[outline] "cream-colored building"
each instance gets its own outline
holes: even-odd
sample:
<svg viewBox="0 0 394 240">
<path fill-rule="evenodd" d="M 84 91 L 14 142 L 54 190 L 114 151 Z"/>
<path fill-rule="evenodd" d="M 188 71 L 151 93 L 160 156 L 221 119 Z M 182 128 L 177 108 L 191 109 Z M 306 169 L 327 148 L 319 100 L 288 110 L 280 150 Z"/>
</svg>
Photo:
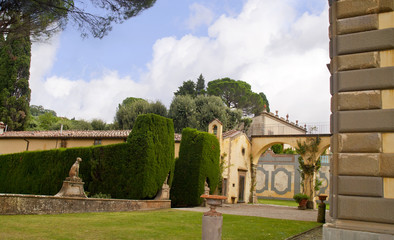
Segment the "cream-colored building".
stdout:
<svg viewBox="0 0 394 240">
<path fill-rule="evenodd" d="M 5 154 L 16 153 L 26 151 L 48 150 L 61 148 L 86 147 L 96 145 L 107 145 L 121 143 L 125 142 L 131 131 L 132 130 L 125 130 L 83 131 L 68 130 L 64 131 L 14 131 L 4 132 L 4 125 L 0 124 L 0 154 Z M 178 156 L 181 134 L 175 134 L 175 157 Z"/>
<path fill-rule="evenodd" d="M 222 177 L 223 175 L 222 191 L 223 195 L 227 196 L 227 203 L 246 203 L 250 202 L 251 190 L 251 143 L 246 134 L 241 131 L 235 130 L 231 130 L 223 133 L 223 128 L 222 123 L 216 119 L 210 123 L 207 131 L 217 136 L 220 144 L 221 154 L 221 160 L 223 163 L 223 170 Z"/>
<path fill-rule="evenodd" d="M 251 125 L 247 132 L 248 137 L 262 135 L 287 135 L 306 134 L 307 130 L 305 127 L 299 125 L 297 120 L 296 123 L 290 122 L 287 114 L 286 119 L 282 117 L 279 117 L 277 110 L 276 114 L 272 113 L 264 112 L 257 116 L 253 117 Z"/>
<path fill-rule="evenodd" d="M 253 166 L 251 138 L 246 135 L 243 131 L 231 130 L 223 133 L 223 124 L 216 119 L 209 124 L 208 131 L 217 136 L 220 144 L 221 154 L 221 160 L 223 163 L 223 177 L 222 192 L 227 198 L 227 203 L 248 203 L 256 200 L 256 194 L 251 187 L 256 184 L 252 176 L 256 176 L 255 173 L 257 165 Z M 25 151 L 46 150 L 62 148 L 81 147 L 86 147 L 96 145 L 107 145 L 125 142 L 131 130 L 90 131 L 36 131 L 4 132 L 4 126 L 0 130 L 0 154 L 16 153 Z M 288 135 L 301 134 L 305 134 L 306 130 L 296 124 L 292 123 L 273 114 L 264 112 L 259 116 L 254 117 L 249 133 L 254 136 L 288 134 Z M 175 157 L 179 157 L 179 150 L 181 138 L 181 134 L 175 134 Z M 277 131 L 269 128 L 271 126 L 276 126 Z"/>
</svg>

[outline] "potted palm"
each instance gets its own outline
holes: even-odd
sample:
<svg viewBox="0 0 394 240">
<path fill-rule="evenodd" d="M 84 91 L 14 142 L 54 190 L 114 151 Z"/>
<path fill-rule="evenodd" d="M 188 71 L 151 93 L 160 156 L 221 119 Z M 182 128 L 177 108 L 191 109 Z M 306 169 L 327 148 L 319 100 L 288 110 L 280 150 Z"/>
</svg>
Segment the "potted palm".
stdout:
<svg viewBox="0 0 394 240">
<path fill-rule="evenodd" d="M 306 194 L 298 193 L 293 196 L 293 199 L 299 204 L 298 209 L 301 210 L 305 210 L 306 208 L 307 200 L 308 202 L 309 198 Z"/>
</svg>

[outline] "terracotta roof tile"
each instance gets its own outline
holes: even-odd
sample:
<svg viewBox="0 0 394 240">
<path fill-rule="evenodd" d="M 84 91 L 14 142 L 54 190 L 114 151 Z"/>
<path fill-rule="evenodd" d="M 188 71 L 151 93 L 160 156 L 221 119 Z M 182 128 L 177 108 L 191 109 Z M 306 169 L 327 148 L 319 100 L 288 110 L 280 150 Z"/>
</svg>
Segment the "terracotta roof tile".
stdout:
<svg viewBox="0 0 394 240">
<path fill-rule="evenodd" d="M 234 136 L 240 133 L 242 133 L 241 131 L 233 129 L 234 130 L 230 130 L 228 131 L 223 133 L 223 138 L 233 137 Z"/>
<path fill-rule="evenodd" d="M 127 138 L 131 130 L 88 130 L 84 131 L 70 130 L 63 130 L 62 132 L 58 131 L 9 131 L 4 133 L 0 135 L 0 138 Z"/>
<path fill-rule="evenodd" d="M 9 131 L 4 133 L 0 135 L 0 139 L 3 138 L 127 138 L 132 130 L 88 130 L 84 131 L 68 130 L 63 130 L 62 133 L 59 131 Z M 182 136 L 181 134 L 175 133 L 174 138 L 175 141 L 180 141 Z"/>
</svg>

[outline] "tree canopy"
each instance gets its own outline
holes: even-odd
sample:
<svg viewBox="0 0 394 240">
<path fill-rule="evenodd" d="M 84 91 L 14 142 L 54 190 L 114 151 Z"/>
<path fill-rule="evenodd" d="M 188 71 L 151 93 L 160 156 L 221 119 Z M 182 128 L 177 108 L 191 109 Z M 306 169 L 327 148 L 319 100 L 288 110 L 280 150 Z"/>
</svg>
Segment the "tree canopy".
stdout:
<svg viewBox="0 0 394 240">
<path fill-rule="evenodd" d="M 195 97 L 199 95 L 205 95 L 206 92 L 205 87 L 205 80 L 202 74 L 199 74 L 201 75 L 197 78 L 197 82 L 196 83 L 191 80 L 185 81 L 183 83 L 178 89 L 174 94 L 175 96 L 188 95 Z"/>
<path fill-rule="evenodd" d="M 29 78 L 30 74 L 29 74 L 31 54 L 31 44 L 29 36 L 26 33 L 10 32 L 6 38 L 4 34 L 0 33 L 0 121 L 3 121 L 7 125 L 9 130 L 24 130 L 28 119 L 30 97 Z M 20 23 L 16 23 L 9 28 L 15 28 Z"/>
<path fill-rule="evenodd" d="M 44 36 L 48 36 L 57 31 L 64 28 L 69 20 L 80 30 L 83 36 L 91 35 L 96 38 L 103 38 L 111 29 L 113 23 L 121 23 L 126 20 L 137 15 L 155 4 L 156 0 L 83 0 L 79 1 L 69 0 L 31 0 L 27 1 L 5 0 L 0 0 L 0 33 L 7 34 L 12 32 L 29 31 L 31 36 L 39 37 Z M 10 27 L 21 19 L 25 21 L 17 28 Z"/>
<path fill-rule="evenodd" d="M 170 106 L 169 117 L 173 119 L 175 132 L 181 133 L 185 127 L 195 128 L 202 131 L 207 131 L 208 125 L 210 122 L 217 118 L 222 122 L 225 130 L 236 128 L 241 120 L 242 112 L 236 109 L 232 110 L 225 106 L 221 99 L 216 96 L 210 96 L 200 95 L 193 99 L 189 94 L 184 96 L 175 96 Z"/>
<path fill-rule="evenodd" d="M 118 107 L 115 118 L 115 123 L 119 129 L 132 129 L 135 121 L 139 115 L 143 114 L 152 113 L 165 117 L 167 116 L 167 110 L 165 106 L 159 101 L 153 102 L 151 103 L 143 99 L 139 98 L 126 98 Z"/>
<path fill-rule="evenodd" d="M 252 114 L 257 115 L 261 113 L 264 109 L 265 102 L 261 95 L 254 93 L 251 89 L 251 85 L 243 81 L 238 81 L 228 78 L 223 78 L 208 82 L 207 91 L 209 95 L 219 96 L 223 101 L 227 107 L 240 109 L 243 111 L 244 115 L 248 115 Z"/>
<path fill-rule="evenodd" d="M 181 85 L 175 93 L 174 91 L 174 95 L 177 96 L 182 96 L 189 95 L 193 97 L 196 95 L 196 85 L 192 80 L 188 80 L 183 82 L 182 87 Z"/>
</svg>

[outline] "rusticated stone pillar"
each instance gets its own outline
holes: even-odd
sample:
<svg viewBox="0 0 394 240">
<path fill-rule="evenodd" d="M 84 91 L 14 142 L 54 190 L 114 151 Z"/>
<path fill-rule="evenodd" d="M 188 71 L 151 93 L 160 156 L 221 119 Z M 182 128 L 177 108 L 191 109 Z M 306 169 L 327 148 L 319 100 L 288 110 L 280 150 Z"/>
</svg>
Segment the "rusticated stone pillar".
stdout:
<svg viewBox="0 0 394 240">
<path fill-rule="evenodd" d="M 324 240 L 345 239 L 394 239 L 394 0 L 329 0 L 330 10 L 329 14 L 330 18 L 329 35 L 330 39 L 331 105 L 331 129 L 332 135 L 331 144 L 333 155 L 331 166 L 331 173 L 330 214 L 333 221 L 324 225 L 323 236 Z"/>
</svg>

